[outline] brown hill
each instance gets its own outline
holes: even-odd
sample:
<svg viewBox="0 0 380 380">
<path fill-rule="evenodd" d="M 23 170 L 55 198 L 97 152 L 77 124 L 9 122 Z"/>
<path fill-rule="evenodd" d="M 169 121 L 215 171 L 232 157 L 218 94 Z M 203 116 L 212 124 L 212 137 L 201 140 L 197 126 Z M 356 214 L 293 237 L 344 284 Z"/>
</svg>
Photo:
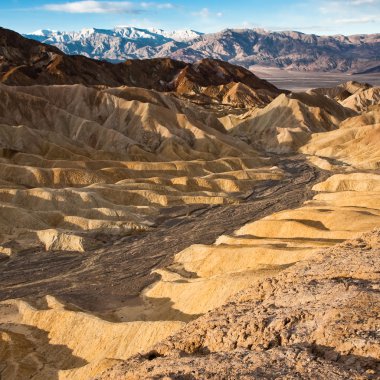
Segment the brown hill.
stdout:
<svg viewBox="0 0 380 380">
<path fill-rule="evenodd" d="M 82 56 L 67 56 L 57 48 L 27 39 L 15 32 L 0 27 L 0 81 L 6 85 L 64 84 L 104 85 L 114 87 L 123 85 L 153 89 L 159 91 L 174 91 L 181 95 L 194 98 L 199 101 L 206 102 L 223 102 L 224 97 L 236 83 L 240 83 L 248 87 L 250 92 L 243 88 L 245 103 L 241 106 L 267 103 L 274 99 L 281 91 L 267 81 L 260 79 L 248 70 L 222 61 L 207 59 L 191 64 L 166 58 L 161 58 L 149 60 L 128 60 L 124 63 L 114 64 L 103 61 L 98 61 Z M 244 98 L 235 93 L 234 98 Z M 215 91 L 218 86 L 222 87 Z"/>
<path fill-rule="evenodd" d="M 344 107 L 334 100 L 319 94 L 295 93 L 290 95 L 282 94 L 264 108 L 256 111 L 251 117 L 248 117 L 231 130 L 231 134 L 242 139 L 258 149 L 280 153 L 293 151 L 306 142 L 310 137 L 312 133 L 329 131 L 337 128 L 340 122 L 349 117 L 357 114 L 350 109 Z"/>
<path fill-rule="evenodd" d="M 170 94 L 140 88 L 124 87 L 102 89 L 80 85 L 40 86 L 9 86 L 0 84 L 0 186 L 0 225 L 3 229 L 0 234 L 0 252 L 13 253 L 21 242 L 23 247 L 44 244 L 53 249 L 49 236 L 57 236 L 54 248 L 83 250 L 98 232 L 111 231 L 123 234 L 127 231 L 146 230 L 158 216 L 161 208 L 181 205 L 234 203 L 260 179 L 275 179 L 282 176 L 280 171 L 267 166 L 270 162 L 259 158 L 254 150 L 242 141 L 229 135 L 212 112 L 190 102 L 185 102 Z M 58 242 L 62 235 L 65 242 Z M 72 235 L 75 231 L 79 233 L 76 237 Z"/>
<path fill-rule="evenodd" d="M 380 97 L 380 87 L 372 87 L 355 93 L 343 101 L 342 105 L 348 108 L 350 108 L 358 112 L 362 112 L 379 109 Z"/>
<path fill-rule="evenodd" d="M 343 101 L 349 97 L 353 95 L 361 92 L 367 90 L 372 87 L 370 84 L 365 83 L 361 83 L 354 81 L 348 81 L 337 86 L 328 88 L 316 88 L 309 91 L 309 93 L 315 93 L 327 96 L 338 101 Z"/>
<path fill-rule="evenodd" d="M 379 149 L 380 123 L 380 111 L 369 111 L 358 116 L 352 117 L 345 120 L 341 123 L 338 129 L 327 133 L 315 133 L 307 144 L 300 149 L 301 153 L 313 155 L 327 159 L 333 159 L 360 169 L 375 170 L 380 167 L 380 153 Z"/>
</svg>

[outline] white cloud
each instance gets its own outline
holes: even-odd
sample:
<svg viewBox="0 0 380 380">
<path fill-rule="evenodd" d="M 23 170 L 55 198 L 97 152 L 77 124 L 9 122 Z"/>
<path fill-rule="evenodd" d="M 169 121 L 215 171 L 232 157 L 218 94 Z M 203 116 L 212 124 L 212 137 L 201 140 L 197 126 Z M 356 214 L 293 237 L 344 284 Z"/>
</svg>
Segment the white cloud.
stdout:
<svg viewBox="0 0 380 380">
<path fill-rule="evenodd" d="M 380 16 L 377 5 L 380 4 L 380 0 L 332 0 L 328 1 L 322 1 L 319 7 L 319 11 L 325 18 L 325 22 L 328 21 L 328 22 L 336 25 L 363 24 L 375 23 L 380 21 Z M 339 18 L 336 17 L 338 14 Z M 327 15 L 328 19 L 326 19 Z"/>
<path fill-rule="evenodd" d="M 380 18 L 379 16 L 368 16 L 366 17 L 349 18 L 343 19 L 337 19 L 333 22 L 336 24 L 358 24 L 373 23 L 379 20 Z"/>
<path fill-rule="evenodd" d="M 106 13 L 130 13 L 134 14 L 144 12 L 149 9 L 170 9 L 174 7 L 171 3 L 160 3 L 162 4 L 144 2 L 140 3 L 135 3 L 127 1 L 107 1 L 85 0 L 72 2 L 49 4 L 43 5 L 41 9 L 49 11 L 72 13 L 99 13 L 97 14 Z"/>
<path fill-rule="evenodd" d="M 174 5 L 170 3 L 164 3 L 160 4 L 148 2 L 144 2 L 140 3 L 141 7 L 146 8 L 166 9 L 173 9 L 174 7 Z"/>
<path fill-rule="evenodd" d="M 208 18 L 210 16 L 210 12 L 208 8 L 202 8 L 201 10 L 197 12 L 193 12 L 192 15 L 194 16 L 198 16 L 204 18 Z"/>
<path fill-rule="evenodd" d="M 350 3 L 354 5 L 358 5 L 373 4 L 378 3 L 378 0 L 351 0 Z"/>
<path fill-rule="evenodd" d="M 202 8 L 201 10 L 197 12 L 193 12 L 192 15 L 195 16 L 200 17 L 204 19 L 206 19 L 214 17 L 222 17 L 224 13 L 220 12 L 215 13 L 211 12 L 208 8 Z"/>
<path fill-rule="evenodd" d="M 342 6 L 343 5 L 348 6 L 352 6 L 352 5 L 356 6 L 367 5 L 372 5 L 379 4 L 380 2 L 380 0 L 334 0 L 328 2 L 328 5 L 338 5 Z"/>
<path fill-rule="evenodd" d="M 359 6 L 366 7 L 362 10 L 367 9 L 368 11 L 368 7 L 372 7 L 379 4 L 380 6 L 380 0 L 332 0 L 328 1 L 322 1 L 323 5 L 318 8 L 324 14 L 336 11 L 355 11 L 360 10 Z"/>
</svg>

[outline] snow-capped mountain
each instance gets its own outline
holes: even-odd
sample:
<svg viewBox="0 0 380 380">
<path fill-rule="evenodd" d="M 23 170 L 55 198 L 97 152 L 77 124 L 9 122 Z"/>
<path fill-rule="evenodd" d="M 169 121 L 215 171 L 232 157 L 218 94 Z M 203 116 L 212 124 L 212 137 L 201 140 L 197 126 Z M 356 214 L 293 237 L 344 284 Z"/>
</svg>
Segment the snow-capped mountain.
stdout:
<svg viewBox="0 0 380 380">
<path fill-rule="evenodd" d="M 132 27 L 117 27 L 113 29 L 86 29 L 76 32 L 67 32 L 47 30 L 39 30 L 23 36 L 56 46 L 67 54 L 84 55 L 91 58 L 107 60 L 114 62 L 121 62 L 127 59 L 168 57 L 189 62 L 204 58 L 211 58 L 223 60 L 244 66 L 248 68 L 254 65 L 262 65 L 294 70 L 311 71 L 337 71 L 348 72 L 370 70 L 380 64 L 380 34 L 345 36 L 340 35 L 332 36 L 320 36 L 291 31 L 287 32 L 271 32 L 260 29 L 227 29 L 217 33 L 205 34 L 191 30 L 165 31 L 161 29 L 144 29 Z"/>
<path fill-rule="evenodd" d="M 161 29 L 153 28 L 144 29 L 132 27 L 121 27 L 123 26 L 110 29 L 85 28 L 77 32 L 73 31 L 71 32 L 57 31 L 45 29 L 38 30 L 26 35 L 26 36 L 41 37 L 41 40 L 45 38 L 57 42 L 62 41 L 62 36 L 66 36 L 72 40 L 76 39 L 77 40 L 90 37 L 89 36 L 102 34 L 110 36 L 132 39 L 136 40 L 141 39 L 159 39 L 161 37 L 179 42 L 188 41 L 196 38 L 202 35 L 202 33 L 191 30 L 182 30 L 166 31 Z"/>
<path fill-rule="evenodd" d="M 192 30 L 187 30 L 165 31 L 161 29 L 144 29 L 132 27 L 116 27 L 113 29 L 105 29 L 89 28 L 71 32 L 48 30 L 42 29 L 23 36 L 37 40 L 44 43 L 56 46 L 67 54 L 78 54 L 97 59 L 103 59 L 113 61 L 122 61 L 129 58 L 140 58 L 141 56 L 148 58 L 156 53 L 152 49 L 166 44 L 171 42 L 180 44 L 195 39 L 203 34 Z M 138 53 L 138 49 L 145 49 L 146 53 Z"/>
<path fill-rule="evenodd" d="M 151 28 L 153 29 L 148 29 L 149 31 L 158 35 L 160 35 L 178 42 L 183 42 L 192 40 L 204 34 L 193 30 L 184 30 L 164 31 L 166 30 Z"/>
</svg>

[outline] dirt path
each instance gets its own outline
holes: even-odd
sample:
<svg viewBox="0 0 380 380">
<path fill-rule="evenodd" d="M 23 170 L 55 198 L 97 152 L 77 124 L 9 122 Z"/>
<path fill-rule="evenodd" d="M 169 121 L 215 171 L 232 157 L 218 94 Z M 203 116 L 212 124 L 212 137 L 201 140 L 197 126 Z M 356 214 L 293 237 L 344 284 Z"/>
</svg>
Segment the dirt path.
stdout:
<svg viewBox="0 0 380 380">
<path fill-rule="evenodd" d="M 297 207 L 313 196 L 312 186 L 328 177 L 328 173 L 310 165 L 302 156 L 279 158 L 277 165 L 287 173 L 282 181 L 266 181 L 255 187 L 253 193 L 240 204 L 187 209 L 187 213 L 182 210 L 164 210 L 160 221 L 154 230 L 136 235 L 128 236 L 109 246 L 87 253 L 47 252 L 25 252 L 0 263 L 0 300 L 22 297 L 32 299 L 49 294 L 93 312 L 103 312 L 120 307 L 133 300 L 145 287 L 158 279 L 156 275 L 150 275 L 152 270 L 170 264 L 174 254 L 193 244 L 212 244 L 221 234 L 228 234 L 250 221 L 259 219 L 278 211 Z"/>
</svg>

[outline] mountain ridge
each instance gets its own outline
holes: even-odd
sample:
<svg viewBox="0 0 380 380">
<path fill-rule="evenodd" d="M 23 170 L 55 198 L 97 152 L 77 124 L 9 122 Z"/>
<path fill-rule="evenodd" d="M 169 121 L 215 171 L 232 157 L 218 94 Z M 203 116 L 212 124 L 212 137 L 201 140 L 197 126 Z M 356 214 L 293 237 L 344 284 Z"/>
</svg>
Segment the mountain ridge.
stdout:
<svg viewBox="0 0 380 380">
<path fill-rule="evenodd" d="M 23 36 L 45 43 L 54 45 L 67 54 L 78 54 L 97 59 L 107 60 L 113 62 L 121 62 L 128 59 L 142 59 L 167 57 L 188 62 L 192 62 L 206 58 L 220 59 L 249 68 L 256 65 L 260 65 L 298 71 L 351 72 L 360 72 L 370 70 L 378 65 L 380 60 L 380 34 L 370 34 L 321 36 L 293 31 L 275 32 L 270 32 L 263 29 L 225 29 L 219 32 L 205 34 L 191 30 L 177 31 L 165 31 L 161 29 L 146 29 L 131 27 L 117 27 L 113 29 L 83 29 L 79 32 L 69 32 L 41 30 Z"/>
<path fill-rule="evenodd" d="M 178 96 L 185 97 L 199 103 L 208 104 L 217 103 L 238 104 L 242 109 L 248 105 L 255 105 L 264 106 L 282 92 L 288 92 L 278 88 L 266 81 L 259 78 L 249 70 L 220 60 L 204 59 L 194 63 L 188 63 L 168 58 L 160 58 L 140 60 L 128 60 L 122 63 L 114 64 L 109 62 L 96 60 L 81 56 L 67 55 L 55 47 L 25 38 L 17 33 L 0 27 L 0 82 L 9 85 L 20 85 L 41 84 L 45 85 L 82 84 L 89 86 L 99 85 L 104 86 L 121 86 L 140 87 L 163 92 L 175 92 Z"/>
</svg>

